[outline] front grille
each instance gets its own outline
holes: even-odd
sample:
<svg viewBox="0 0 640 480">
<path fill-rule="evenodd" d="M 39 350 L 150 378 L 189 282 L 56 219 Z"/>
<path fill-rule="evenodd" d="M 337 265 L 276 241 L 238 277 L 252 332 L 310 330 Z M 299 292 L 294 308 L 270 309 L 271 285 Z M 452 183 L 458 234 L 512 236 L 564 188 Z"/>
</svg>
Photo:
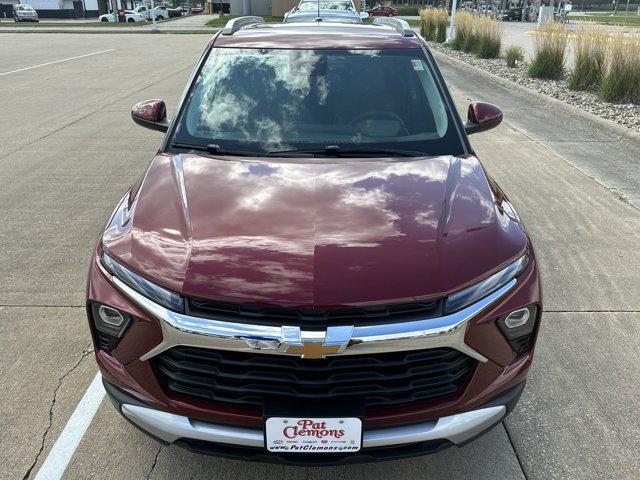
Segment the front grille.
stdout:
<svg viewBox="0 0 640 480">
<path fill-rule="evenodd" d="M 260 305 L 228 303 L 219 301 L 195 299 L 191 298 L 187 302 L 187 313 L 196 316 L 242 323 L 277 325 L 288 325 L 306 327 L 317 325 L 323 327 L 331 325 L 364 325 L 382 323 L 404 322 L 441 316 L 443 303 L 441 299 L 399 303 L 350 307 L 340 307 L 323 309 L 275 307 Z"/>
<path fill-rule="evenodd" d="M 262 406 L 267 400 L 290 399 L 311 399 L 340 402 L 350 399 L 361 399 L 365 407 L 394 405 L 416 401 L 441 399 L 455 395 L 464 387 L 476 364 L 475 360 L 454 349 L 442 348 L 418 351 L 329 357 L 325 359 L 304 359 L 295 356 L 223 351 L 180 346 L 166 351 L 153 358 L 152 363 L 165 388 L 173 394 L 226 403 Z"/>
</svg>

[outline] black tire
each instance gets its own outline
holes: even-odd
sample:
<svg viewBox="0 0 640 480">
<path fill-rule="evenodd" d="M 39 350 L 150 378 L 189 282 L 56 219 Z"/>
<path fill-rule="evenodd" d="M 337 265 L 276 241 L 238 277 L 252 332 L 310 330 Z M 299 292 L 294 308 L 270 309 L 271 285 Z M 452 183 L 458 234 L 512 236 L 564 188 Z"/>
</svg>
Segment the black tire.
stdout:
<svg viewBox="0 0 640 480">
<path fill-rule="evenodd" d="M 388 13 L 387 16 L 388 17 L 392 17 L 393 16 L 392 13 Z"/>
<path fill-rule="evenodd" d="M 135 20 L 133 18 L 129 18 L 128 20 L 127 18 L 127 23 L 135 23 Z"/>
<path fill-rule="evenodd" d="M 157 21 L 158 20 L 162 21 L 165 20 L 164 16 L 160 15 L 158 15 L 157 17 Z"/>
<path fill-rule="evenodd" d="M 103 18 L 102 17 L 101 22 L 108 22 L 109 20 L 107 18 Z"/>
</svg>

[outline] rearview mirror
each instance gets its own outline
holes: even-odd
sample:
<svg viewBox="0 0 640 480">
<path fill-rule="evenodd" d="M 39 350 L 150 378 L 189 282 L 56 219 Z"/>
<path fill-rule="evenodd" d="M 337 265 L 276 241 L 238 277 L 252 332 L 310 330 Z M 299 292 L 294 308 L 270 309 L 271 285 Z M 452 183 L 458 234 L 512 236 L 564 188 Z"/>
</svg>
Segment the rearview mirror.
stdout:
<svg viewBox="0 0 640 480">
<path fill-rule="evenodd" d="M 131 116 L 134 122 L 146 128 L 158 131 L 165 132 L 168 130 L 169 123 L 166 117 L 166 107 L 164 101 L 159 99 L 155 99 L 138 103 L 131 109 Z"/>
<path fill-rule="evenodd" d="M 468 135 L 488 130 L 494 128 L 500 124 L 503 118 L 503 114 L 499 107 L 492 104 L 479 102 L 474 102 L 469 105 L 467 122 L 464 125 L 465 130 Z"/>
</svg>

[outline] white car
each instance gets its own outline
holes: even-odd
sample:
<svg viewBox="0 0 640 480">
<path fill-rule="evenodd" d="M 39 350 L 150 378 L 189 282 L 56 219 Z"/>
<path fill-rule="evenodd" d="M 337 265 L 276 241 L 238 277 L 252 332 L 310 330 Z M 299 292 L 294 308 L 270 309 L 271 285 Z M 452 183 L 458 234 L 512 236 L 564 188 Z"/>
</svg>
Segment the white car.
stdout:
<svg viewBox="0 0 640 480">
<path fill-rule="evenodd" d="M 146 20 L 151 20 L 151 16 L 150 15 L 151 9 L 145 5 L 139 5 L 133 10 L 134 12 L 139 14 Z"/>
<path fill-rule="evenodd" d="M 130 10 L 125 10 L 125 14 L 126 22 L 128 23 L 141 22 L 146 19 L 140 14 Z M 114 15 L 111 13 L 100 15 L 99 20 L 101 22 L 114 22 Z"/>
<path fill-rule="evenodd" d="M 156 20 L 165 20 L 169 18 L 181 16 L 183 12 L 177 9 L 170 9 L 165 6 L 157 6 L 152 9 L 145 5 L 139 5 L 132 11 L 139 14 L 146 20 L 151 20 L 155 16 Z"/>
</svg>

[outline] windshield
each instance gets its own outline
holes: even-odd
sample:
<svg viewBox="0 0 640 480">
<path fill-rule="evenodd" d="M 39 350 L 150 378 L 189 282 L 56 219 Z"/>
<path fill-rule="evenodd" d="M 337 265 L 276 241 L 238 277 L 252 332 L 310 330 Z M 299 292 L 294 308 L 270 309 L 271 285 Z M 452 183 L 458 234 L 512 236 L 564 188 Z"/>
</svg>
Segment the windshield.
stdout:
<svg viewBox="0 0 640 480">
<path fill-rule="evenodd" d="M 20 5 L 16 8 L 19 10 L 24 11 L 32 11 L 33 9 L 31 5 Z"/>
<path fill-rule="evenodd" d="M 340 10 L 344 11 L 348 10 L 353 7 L 350 1 L 322 1 L 318 2 L 314 1 L 310 1 L 301 3 L 298 8 L 301 11 L 318 11 L 318 4 L 320 10 Z"/>
<path fill-rule="evenodd" d="M 256 153 L 267 153 L 275 150 L 323 148 L 329 145 L 343 149 L 367 147 L 418 151 L 423 155 L 461 154 L 465 149 L 421 49 L 359 50 L 308 50 L 213 48 L 187 97 L 171 143 L 204 146 L 214 144 L 227 149 L 236 149 Z"/>
<path fill-rule="evenodd" d="M 342 14 L 334 14 L 330 15 L 322 12 L 319 18 L 317 14 L 307 15 L 309 14 L 292 14 L 285 19 L 285 23 L 300 23 L 320 21 L 327 23 L 352 23 L 359 24 L 363 22 L 360 17 L 354 14 L 350 14 L 346 13 Z"/>
</svg>

